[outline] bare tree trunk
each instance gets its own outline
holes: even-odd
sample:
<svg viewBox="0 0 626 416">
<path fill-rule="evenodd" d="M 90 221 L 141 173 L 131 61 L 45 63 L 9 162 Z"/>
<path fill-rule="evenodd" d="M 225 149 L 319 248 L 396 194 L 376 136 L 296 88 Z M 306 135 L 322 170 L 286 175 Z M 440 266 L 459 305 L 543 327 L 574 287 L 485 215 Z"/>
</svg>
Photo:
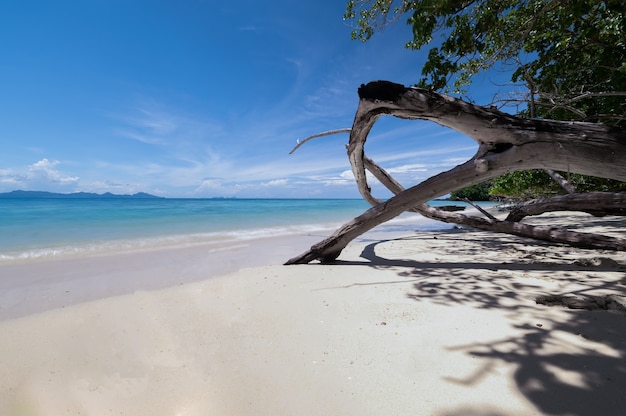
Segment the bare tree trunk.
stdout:
<svg viewBox="0 0 626 416">
<path fill-rule="evenodd" d="M 572 194 L 576 193 L 576 190 L 572 184 L 568 181 L 563 176 L 556 172 L 550 169 L 544 169 L 545 172 L 564 189 L 567 193 Z"/>
<path fill-rule="evenodd" d="M 360 235 L 408 210 L 415 208 L 424 209 L 425 202 L 466 186 L 473 185 L 511 171 L 539 168 L 566 171 L 626 181 L 626 131 L 592 123 L 566 122 L 518 118 L 498 111 L 477 106 L 430 91 L 407 87 L 385 81 L 377 81 L 363 86 L 358 90 L 360 99 L 348 145 L 348 155 L 359 190 L 364 198 L 375 206 L 343 226 L 327 239 L 313 246 L 308 252 L 289 260 L 286 264 L 307 263 L 313 260 L 330 261 L 335 260 L 349 242 Z M 466 134 L 478 142 L 479 148 L 475 156 L 468 161 L 448 171 L 432 177 L 417 185 L 402 191 L 390 199 L 381 203 L 372 195 L 365 174 L 367 160 L 364 154 L 364 145 L 368 134 L 377 119 L 384 114 L 393 115 L 401 118 L 430 120 Z M 522 224 L 518 224 L 510 229 L 514 231 Z M 549 234 L 555 235 L 553 231 L 545 230 Z"/>
</svg>

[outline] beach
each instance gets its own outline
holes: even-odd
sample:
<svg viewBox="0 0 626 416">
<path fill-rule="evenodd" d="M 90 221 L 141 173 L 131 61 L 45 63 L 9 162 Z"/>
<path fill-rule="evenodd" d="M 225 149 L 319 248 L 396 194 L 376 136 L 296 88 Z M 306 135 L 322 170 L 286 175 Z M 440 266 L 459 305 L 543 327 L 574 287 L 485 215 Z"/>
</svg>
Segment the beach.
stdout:
<svg viewBox="0 0 626 416">
<path fill-rule="evenodd" d="M 618 252 L 579 249 L 462 228 L 413 232 L 368 233 L 348 246 L 335 264 L 281 265 L 326 236 L 316 233 L 250 240 L 227 246 L 202 244 L 1 265 L 0 354 L 2 365 L 0 384 L 0 415 L 276 415 L 622 415 L 626 406 L 626 313 L 620 309 L 626 296 L 626 255 Z M 594 218 L 587 215 L 567 213 L 541 216 L 527 222 L 540 224 L 575 223 L 580 230 L 590 229 L 624 237 L 626 221 L 616 217 Z M 537 298 L 552 300 L 577 298 L 576 307 L 588 306 L 591 310 L 536 303 Z"/>
</svg>

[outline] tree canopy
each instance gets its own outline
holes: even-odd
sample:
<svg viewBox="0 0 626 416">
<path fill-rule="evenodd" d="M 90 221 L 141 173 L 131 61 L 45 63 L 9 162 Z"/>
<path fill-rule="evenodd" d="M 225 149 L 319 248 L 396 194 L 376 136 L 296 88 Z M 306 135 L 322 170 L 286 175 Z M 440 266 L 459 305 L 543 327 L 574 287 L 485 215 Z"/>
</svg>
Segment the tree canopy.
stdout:
<svg viewBox="0 0 626 416">
<path fill-rule="evenodd" d="M 511 83 L 523 86 L 522 95 L 494 98 L 494 101 L 514 102 L 522 104 L 520 115 L 528 117 L 595 122 L 621 127 L 626 124 L 626 3 L 622 1 L 574 0 L 436 0 L 401 1 L 395 0 L 349 0 L 344 17 L 355 22 L 352 38 L 367 41 L 379 29 L 404 17 L 412 29 L 412 38 L 406 44 L 406 48 L 415 49 L 431 46 L 417 86 L 453 93 L 463 93 L 475 74 L 494 68 L 509 71 Z M 511 172 L 490 184 L 487 191 L 490 195 L 525 199 L 562 193 L 561 189 L 544 171 Z M 579 175 L 569 176 L 578 192 L 626 189 L 626 184 Z M 476 188 L 457 190 L 458 195 L 476 195 Z M 487 186 L 482 186 L 483 196 Z"/>
<path fill-rule="evenodd" d="M 366 41 L 379 29 L 404 17 L 412 30 L 412 39 L 407 40 L 406 47 L 414 49 L 430 46 L 427 62 L 422 68 L 418 86 L 450 93 L 463 93 L 474 75 L 492 68 L 510 71 L 512 82 L 524 84 L 529 92 L 521 99 L 528 104 L 529 116 L 564 120 L 571 119 L 622 125 L 626 117 L 625 97 L 626 93 L 626 6 L 624 1 L 572 0 L 401 0 L 349 0 L 344 18 L 354 22 L 353 38 Z"/>
</svg>

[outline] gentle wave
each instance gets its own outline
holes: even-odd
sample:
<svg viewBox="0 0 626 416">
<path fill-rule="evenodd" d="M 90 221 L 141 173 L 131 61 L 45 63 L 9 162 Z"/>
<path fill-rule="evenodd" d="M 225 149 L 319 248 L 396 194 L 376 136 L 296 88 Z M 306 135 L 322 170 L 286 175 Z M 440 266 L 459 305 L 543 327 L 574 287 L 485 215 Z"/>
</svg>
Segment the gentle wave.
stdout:
<svg viewBox="0 0 626 416">
<path fill-rule="evenodd" d="M 216 246 L 213 250 L 219 250 L 226 246 L 232 248 L 232 244 L 239 242 L 282 236 L 297 235 L 304 235 L 314 233 L 324 233 L 337 227 L 341 224 L 310 224 L 304 225 L 227 231 L 223 232 L 212 232 L 189 234 L 169 235 L 145 238 L 122 239 L 96 242 L 86 242 L 75 244 L 11 251 L 0 253 L 0 264 L 37 260 L 57 259 L 118 253 L 144 251 L 165 248 L 180 248 L 204 245 Z"/>
<path fill-rule="evenodd" d="M 319 235 L 320 240 L 328 236 L 339 227 L 364 211 L 363 201 L 316 201 L 312 200 L 298 201 L 170 201 L 166 200 L 149 206 L 142 202 L 117 206 L 99 201 L 91 205 L 82 201 L 76 203 L 39 201 L 37 205 L 22 203 L 11 210 L 4 209 L 14 217 L 0 221 L 0 233 L 4 239 L 0 243 L 0 264 L 89 256 L 170 248 L 206 245 L 211 250 L 220 250 L 245 244 L 252 240 L 273 237 L 299 235 Z M 369 233 L 407 233 L 447 228 L 451 225 L 431 220 L 416 214 L 406 213 L 375 228 Z M 196 214 L 211 207 L 216 213 Z M 302 223 L 302 218 L 309 218 L 311 223 Z M 155 206 L 160 209 L 162 213 L 155 213 Z"/>
<path fill-rule="evenodd" d="M 0 264 L 15 263 L 38 260 L 61 259 L 77 257 L 102 255 L 118 253 L 154 250 L 165 248 L 181 248 L 205 245 L 211 246 L 210 251 L 230 249 L 239 245 L 244 246 L 243 242 L 273 237 L 318 234 L 323 239 L 344 223 L 311 224 L 242 230 L 159 236 L 155 237 L 112 240 L 51 247 L 38 248 L 0 253 Z M 440 228 L 448 228 L 448 225 L 409 214 L 392 220 L 376 228 L 372 232 L 413 232 L 417 230 L 423 231 Z"/>
</svg>

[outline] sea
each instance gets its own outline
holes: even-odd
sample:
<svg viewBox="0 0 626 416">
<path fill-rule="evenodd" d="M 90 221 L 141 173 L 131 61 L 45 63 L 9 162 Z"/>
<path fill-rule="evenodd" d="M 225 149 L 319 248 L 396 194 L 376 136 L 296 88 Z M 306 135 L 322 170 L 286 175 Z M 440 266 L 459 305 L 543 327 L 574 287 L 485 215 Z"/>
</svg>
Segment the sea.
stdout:
<svg viewBox="0 0 626 416">
<path fill-rule="evenodd" d="M 228 245 L 238 241 L 274 236 L 313 234 L 328 236 L 337 228 L 371 207 L 361 199 L 191 199 L 149 198 L 145 199 L 89 198 L 12 198 L 0 200 L 0 264 L 24 261 L 150 249 L 164 247 L 223 242 Z M 416 214 L 407 213 L 376 228 L 390 231 L 421 231 L 448 228 L 453 226 L 424 218 Z M 466 205 L 462 202 L 431 201 L 430 205 Z"/>
</svg>

